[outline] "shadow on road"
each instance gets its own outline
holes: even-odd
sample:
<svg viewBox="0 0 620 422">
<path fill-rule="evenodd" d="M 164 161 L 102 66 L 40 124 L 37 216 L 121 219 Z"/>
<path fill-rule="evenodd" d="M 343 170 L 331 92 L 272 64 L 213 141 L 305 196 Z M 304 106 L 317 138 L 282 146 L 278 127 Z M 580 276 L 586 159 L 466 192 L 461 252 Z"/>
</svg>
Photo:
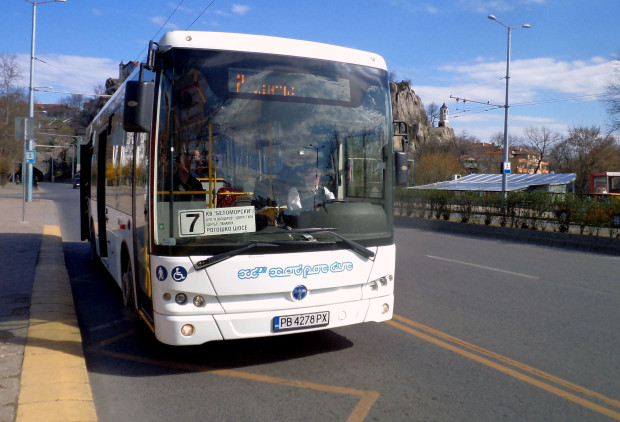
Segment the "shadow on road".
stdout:
<svg viewBox="0 0 620 422">
<path fill-rule="evenodd" d="M 97 271 L 91 262 L 89 245 L 85 242 L 65 242 L 64 246 L 67 268 L 72 287 L 89 370 L 101 373 L 128 376 L 155 376 L 181 372 L 198 372 L 240 368 L 298 359 L 310 356 L 328 353 L 352 347 L 353 343 L 346 338 L 330 330 L 294 334 L 276 337 L 212 342 L 197 346 L 169 346 L 158 342 L 146 325 L 131 313 L 122 307 L 121 291 L 112 279 L 104 271 Z"/>
</svg>

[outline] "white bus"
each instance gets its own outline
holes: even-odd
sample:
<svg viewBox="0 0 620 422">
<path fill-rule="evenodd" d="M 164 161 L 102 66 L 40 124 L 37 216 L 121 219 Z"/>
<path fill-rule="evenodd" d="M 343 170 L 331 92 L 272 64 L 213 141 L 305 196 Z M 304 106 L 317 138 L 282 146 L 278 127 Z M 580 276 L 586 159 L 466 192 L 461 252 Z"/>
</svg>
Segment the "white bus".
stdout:
<svg viewBox="0 0 620 422">
<path fill-rule="evenodd" d="M 124 305 L 135 309 L 161 342 L 173 345 L 192 345 L 217 340 L 257 337 L 331 328 L 370 321 L 380 322 L 392 318 L 395 259 L 393 232 L 393 187 L 397 180 L 406 181 L 405 152 L 395 151 L 388 76 L 384 60 L 376 54 L 324 44 L 271 37 L 221 33 L 173 31 L 150 43 L 148 57 L 105 105 L 87 129 L 88 144 L 81 148 L 82 237 L 90 241 L 93 258 L 104 266 L 122 290 Z"/>
</svg>

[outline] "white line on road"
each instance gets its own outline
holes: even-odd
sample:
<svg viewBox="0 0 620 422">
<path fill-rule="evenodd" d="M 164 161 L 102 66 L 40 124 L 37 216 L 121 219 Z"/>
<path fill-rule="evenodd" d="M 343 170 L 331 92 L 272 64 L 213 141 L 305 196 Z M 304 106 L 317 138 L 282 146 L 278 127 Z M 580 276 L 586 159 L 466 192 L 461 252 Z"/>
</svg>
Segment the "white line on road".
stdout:
<svg viewBox="0 0 620 422">
<path fill-rule="evenodd" d="M 488 270 L 500 272 L 504 273 L 518 276 L 533 279 L 539 279 L 539 277 L 510 271 L 500 269 L 492 267 L 485 266 L 456 260 L 434 256 L 426 255 L 427 257 L 446 261 L 471 266 Z"/>
</svg>

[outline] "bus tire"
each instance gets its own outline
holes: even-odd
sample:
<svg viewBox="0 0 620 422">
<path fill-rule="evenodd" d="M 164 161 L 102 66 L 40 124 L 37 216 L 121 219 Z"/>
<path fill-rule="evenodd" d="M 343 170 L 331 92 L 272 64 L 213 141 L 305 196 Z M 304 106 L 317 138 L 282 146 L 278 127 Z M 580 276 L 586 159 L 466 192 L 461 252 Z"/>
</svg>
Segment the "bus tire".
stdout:
<svg viewBox="0 0 620 422">
<path fill-rule="evenodd" d="M 123 270 L 121 278 L 122 280 L 122 289 L 123 303 L 124 307 L 133 309 L 135 307 L 134 300 L 133 277 L 133 273 L 131 263 L 128 254 L 124 252 L 123 266 Z"/>
</svg>

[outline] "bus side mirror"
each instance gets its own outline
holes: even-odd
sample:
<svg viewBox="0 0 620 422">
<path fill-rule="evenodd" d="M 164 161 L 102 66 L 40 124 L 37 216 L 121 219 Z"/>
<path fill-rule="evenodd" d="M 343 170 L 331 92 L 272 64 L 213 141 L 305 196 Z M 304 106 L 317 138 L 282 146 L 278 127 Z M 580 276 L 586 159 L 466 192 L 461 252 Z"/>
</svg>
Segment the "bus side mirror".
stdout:
<svg viewBox="0 0 620 422">
<path fill-rule="evenodd" d="M 398 186 L 403 186 L 407 184 L 408 180 L 408 168 L 407 153 L 404 151 L 394 151 L 395 167 L 395 184 Z"/>
<path fill-rule="evenodd" d="M 125 93 L 123 119 L 123 127 L 126 132 L 151 132 L 153 107 L 154 83 L 149 81 L 128 81 L 125 86 Z"/>
<path fill-rule="evenodd" d="M 408 142 L 408 123 L 404 121 L 400 120 L 393 120 L 394 137 L 401 137 L 401 149 L 405 152 L 405 146 Z"/>
</svg>

